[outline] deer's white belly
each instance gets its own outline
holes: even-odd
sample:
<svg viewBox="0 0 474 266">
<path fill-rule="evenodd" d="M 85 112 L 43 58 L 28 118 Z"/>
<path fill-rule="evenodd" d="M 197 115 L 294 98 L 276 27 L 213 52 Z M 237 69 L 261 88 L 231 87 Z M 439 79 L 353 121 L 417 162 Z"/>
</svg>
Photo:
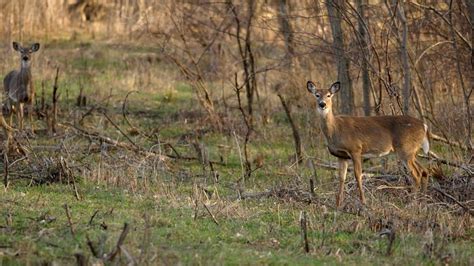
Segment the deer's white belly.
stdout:
<svg viewBox="0 0 474 266">
<path fill-rule="evenodd" d="M 389 150 L 384 152 L 378 153 L 366 153 L 361 156 L 364 158 L 375 158 L 382 157 L 388 155 L 391 151 Z"/>
</svg>

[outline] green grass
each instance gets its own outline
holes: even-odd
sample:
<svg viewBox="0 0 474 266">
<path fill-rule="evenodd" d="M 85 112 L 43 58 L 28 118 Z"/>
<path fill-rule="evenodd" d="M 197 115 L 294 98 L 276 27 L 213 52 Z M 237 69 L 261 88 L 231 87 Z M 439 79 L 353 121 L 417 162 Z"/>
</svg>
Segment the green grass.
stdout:
<svg viewBox="0 0 474 266">
<path fill-rule="evenodd" d="M 321 215 L 313 207 L 308 210 L 311 223 L 309 228 L 318 228 L 322 223 L 327 231 L 310 230 L 309 237 L 312 249 L 311 254 L 305 254 L 302 249 L 298 219 L 299 211 L 309 206 L 297 205 L 292 208 L 284 203 L 280 204 L 279 212 L 275 212 L 275 199 L 252 202 L 243 202 L 240 208 L 253 213 L 244 219 L 239 219 L 217 215 L 219 225 L 215 224 L 203 208 L 199 208 L 198 218 L 194 219 L 194 207 L 184 196 L 179 202 L 172 202 L 158 193 L 153 196 L 140 193 L 135 194 L 116 188 L 109 188 L 87 184 L 81 184 L 80 189 L 85 198 L 79 202 L 75 199 L 69 186 L 56 185 L 26 187 L 17 185 L 2 196 L 2 216 L 11 216 L 11 225 L 1 226 L 0 245 L 4 254 L 18 253 L 19 262 L 52 262 L 73 263 L 73 254 L 79 252 L 91 257 L 87 242 L 86 235 L 97 245 L 101 237 L 106 237 L 104 250 L 109 251 L 113 249 L 124 223 L 128 223 L 131 228 L 124 245 L 129 252 L 138 256 L 140 249 L 145 250 L 160 263 L 211 264 L 301 264 L 338 263 L 342 262 L 352 264 L 364 263 L 415 264 L 424 263 L 431 264 L 432 260 L 426 259 L 421 255 L 423 239 L 418 235 L 402 234 L 396 240 L 392 257 L 385 257 L 386 240 L 377 236 L 376 232 L 365 230 L 355 232 L 331 230 L 334 215 L 342 222 L 353 219 L 349 214 L 332 214 Z M 448 245 L 447 249 L 453 251 L 458 262 L 468 260 L 473 251 L 469 249 L 470 242 L 462 241 Z M 71 233 L 65 213 L 64 204 L 69 204 L 75 235 Z M 14 262 L 11 257 L 5 256 L 2 263 Z M 90 225 L 89 220 L 95 211 L 99 211 Z M 217 213 L 220 209 L 210 208 Z"/>
<path fill-rule="evenodd" d="M 348 177 L 347 207 L 342 211 L 334 211 L 335 172 L 317 167 L 316 194 L 320 201 L 309 204 L 287 196 L 236 200 L 237 187 L 241 186 L 247 192 L 258 192 L 273 188 L 297 188 L 306 190 L 314 171 L 304 163 L 299 166 L 293 164 L 293 141 L 287 118 L 278 106 L 272 109 L 270 123 L 264 126 L 258 124 L 248 147 L 251 161 L 261 155 L 264 164 L 249 177 L 237 184 L 242 176 L 241 156 L 236 141 L 243 150 L 242 121 L 233 99 L 228 102 L 230 115 L 235 124 L 236 135 L 227 132 L 208 131 L 197 138 L 197 129 L 210 129 L 205 113 L 195 98 L 193 88 L 163 61 L 151 64 L 142 61 L 143 54 L 157 52 L 153 47 L 84 42 L 80 43 L 60 41 L 45 45 L 44 56 L 54 58 L 61 64 L 60 87 L 61 98 L 59 120 L 72 123 L 94 106 L 106 108 L 108 114 L 123 131 L 129 133 L 130 127 L 123 121 L 121 107 L 127 92 L 140 91 L 129 95 L 127 106 L 128 118 L 141 134 L 129 137 L 138 145 L 146 149 L 162 150 L 166 155 L 174 153 L 162 143 L 169 143 L 183 156 L 198 157 L 192 143 L 201 143 L 213 161 L 225 160 L 213 166 L 219 177 L 215 179 L 208 165 L 203 166 L 196 160 L 169 160 L 161 164 L 151 156 L 144 156 L 119 148 L 101 145 L 62 127 L 57 136 L 39 135 L 29 141 L 35 155 L 11 168 L 12 178 L 9 188 L 0 192 L 0 265 L 16 265 L 50 263 L 75 264 L 75 253 L 83 254 L 91 262 L 97 262 L 87 244 L 88 236 L 97 250 L 102 239 L 105 254 L 113 250 L 125 222 L 131 226 L 123 245 L 133 258 L 141 264 L 264 265 L 374 264 L 433 265 L 442 264 L 445 257 L 449 257 L 453 264 L 472 264 L 474 231 L 469 225 L 472 219 L 453 210 L 451 205 L 436 204 L 426 199 L 414 200 L 402 192 L 379 190 L 371 183 L 367 185 L 368 209 L 357 215 L 356 193 L 352 176 Z M 61 156 L 73 167 L 81 200 L 76 199 L 71 185 L 58 183 L 43 185 L 30 185 L 28 179 L 18 179 L 24 169 L 41 168 L 44 158 L 57 159 Z M 95 112 L 83 120 L 83 128 L 122 142 L 130 142 L 100 114 Z M 306 124 L 303 114 L 295 110 L 295 120 L 300 124 L 307 155 L 330 159 L 323 147 L 322 138 L 306 136 L 313 125 Z M 396 234 L 392 256 L 386 256 L 387 238 L 377 235 L 387 222 L 395 222 Z M 303 249 L 299 219 L 300 211 L 306 211 L 309 219 L 308 230 L 311 251 L 307 255 Z M 430 223 L 434 223 L 435 250 L 430 258 L 424 256 L 425 235 Z M 84 108 L 74 107 L 75 98 L 82 85 L 90 103 Z M 54 70 L 43 70 L 48 104 Z M 75 233 L 71 233 L 63 204 L 69 205 Z M 433 145 L 438 153 L 450 153 L 445 147 Z M 390 158 L 390 170 L 397 170 L 396 161 Z M 115 260 L 127 264 L 126 256 L 122 254 Z M 40 128 L 47 126 L 44 120 L 34 122 Z M 216 216 L 217 226 L 203 204 Z M 38 77 L 35 84 L 39 89 L 42 80 Z M 204 194 L 203 189 L 212 192 L 212 197 Z M 45 67 L 47 62 L 39 61 L 38 65 Z M 97 210 L 97 214 L 90 225 L 91 217 Z M 61 150 L 40 147 L 62 147 Z M 454 169 L 447 169 L 446 173 L 452 174 Z M 381 164 L 374 161 L 370 166 Z M 12 156 L 10 162 L 19 158 Z"/>
</svg>

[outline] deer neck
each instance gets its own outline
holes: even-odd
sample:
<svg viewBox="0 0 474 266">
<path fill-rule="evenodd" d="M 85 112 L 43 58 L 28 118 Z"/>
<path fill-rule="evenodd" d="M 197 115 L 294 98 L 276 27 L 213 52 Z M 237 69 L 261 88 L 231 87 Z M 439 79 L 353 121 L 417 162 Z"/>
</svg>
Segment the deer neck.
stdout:
<svg viewBox="0 0 474 266">
<path fill-rule="evenodd" d="M 31 69 L 29 64 L 25 65 L 22 62 L 22 65 L 20 71 L 18 75 L 19 80 L 21 85 L 25 86 L 29 85 L 29 84 L 32 79 Z"/>
<path fill-rule="evenodd" d="M 328 111 L 322 114 L 321 115 L 321 129 L 329 143 L 336 130 L 335 119 L 335 117 L 332 111 L 333 110 L 328 110 Z"/>
</svg>

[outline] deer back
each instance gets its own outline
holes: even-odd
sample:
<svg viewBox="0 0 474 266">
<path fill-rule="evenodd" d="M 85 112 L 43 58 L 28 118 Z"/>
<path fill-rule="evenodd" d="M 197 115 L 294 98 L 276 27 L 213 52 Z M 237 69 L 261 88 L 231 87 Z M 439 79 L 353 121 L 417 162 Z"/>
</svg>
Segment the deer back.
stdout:
<svg viewBox="0 0 474 266">
<path fill-rule="evenodd" d="M 392 151 L 409 148 L 418 149 L 422 143 L 426 133 L 422 121 L 408 116 L 386 116 L 364 117 L 342 116 L 336 116 L 334 120 L 334 126 L 333 130 L 327 130 L 328 148 L 334 152 L 343 151 L 347 153 L 356 152 L 376 156 L 384 155 Z"/>
</svg>

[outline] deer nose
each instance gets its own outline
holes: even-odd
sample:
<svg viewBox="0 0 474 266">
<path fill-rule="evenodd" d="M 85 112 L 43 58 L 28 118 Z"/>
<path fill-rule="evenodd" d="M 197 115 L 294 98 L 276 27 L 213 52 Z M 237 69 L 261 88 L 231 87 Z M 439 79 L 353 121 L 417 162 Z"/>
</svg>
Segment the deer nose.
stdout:
<svg viewBox="0 0 474 266">
<path fill-rule="evenodd" d="M 28 61 L 29 58 L 27 56 L 23 56 L 22 58 L 24 61 Z"/>
<path fill-rule="evenodd" d="M 326 107 L 326 103 L 325 102 L 321 102 L 320 101 L 319 106 L 322 108 Z"/>
</svg>

